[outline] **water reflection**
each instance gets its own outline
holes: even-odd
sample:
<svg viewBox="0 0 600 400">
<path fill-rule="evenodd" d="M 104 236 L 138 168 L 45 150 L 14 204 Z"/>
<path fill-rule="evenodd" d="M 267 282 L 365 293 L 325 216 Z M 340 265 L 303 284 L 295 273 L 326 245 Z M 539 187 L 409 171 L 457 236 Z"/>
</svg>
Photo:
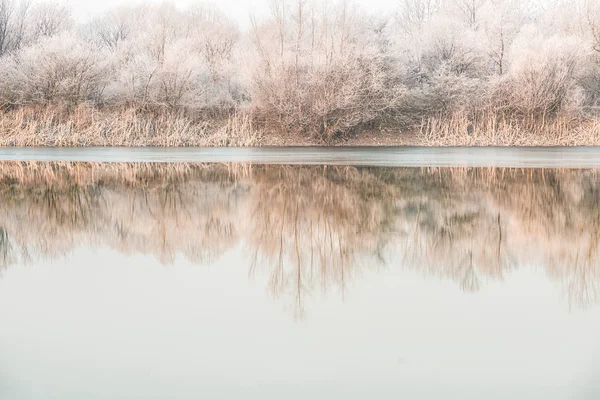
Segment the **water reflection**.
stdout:
<svg viewBox="0 0 600 400">
<path fill-rule="evenodd" d="M 180 255 L 197 264 L 210 264 L 233 248 L 242 247 L 251 279 L 264 279 L 268 292 L 289 307 L 296 316 L 304 316 L 304 300 L 321 292 L 337 291 L 343 297 L 351 283 L 369 268 L 408 268 L 426 275 L 452 281 L 463 291 L 477 291 L 492 280 L 502 280 L 508 272 L 522 268 L 542 268 L 549 279 L 559 282 L 570 305 L 584 308 L 597 303 L 600 280 L 600 176 L 593 170 L 438 169 L 393 169 L 338 167 L 172 164 L 0 163 L 0 267 L 66 256 L 79 247 L 109 247 L 125 254 L 151 254 L 168 266 Z"/>
</svg>

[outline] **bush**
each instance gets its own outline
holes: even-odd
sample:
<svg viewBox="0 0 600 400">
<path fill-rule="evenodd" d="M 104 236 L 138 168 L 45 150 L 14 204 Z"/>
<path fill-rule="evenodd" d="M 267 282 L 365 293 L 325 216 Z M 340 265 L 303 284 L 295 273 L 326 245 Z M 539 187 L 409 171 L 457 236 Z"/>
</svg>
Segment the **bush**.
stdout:
<svg viewBox="0 0 600 400">
<path fill-rule="evenodd" d="M 34 45 L 23 49 L 11 56 L 2 59 L 0 68 L 2 89 L 1 98 L 5 104 L 45 104 L 59 102 L 74 104 L 88 101 L 98 103 L 102 101 L 102 93 L 109 80 L 110 67 L 106 60 L 106 56 L 102 52 L 92 48 L 82 41 L 70 34 L 62 34 L 58 36 L 45 39 Z"/>
<path fill-rule="evenodd" d="M 100 44 L 111 52 L 114 66 L 114 79 L 107 91 L 107 100 L 112 103 L 151 107 L 199 109 L 215 107 L 228 108 L 237 105 L 239 89 L 232 83 L 234 50 L 239 32 L 228 19 L 209 9 L 198 9 L 185 13 L 169 5 L 162 5 L 158 7 L 138 8 L 134 10 L 125 9 L 95 21 L 87 31 L 88 41 Z"/>
<path fill-rule="evenodd" d="M 328 140 L 337 134 L 344 134 L 362 125 L 376 121 L 389 110 L 395 108 L 402 98 L 403 90 L 395 85 L 393 78 L 394 70 L 385 46 L 379 41 L 375 22 L 364 17 L 344 3 L 335 8 L 323 11 L 323 19 L 308 18 L 319 11 L 299 3 L 299 7 L 294 14 L 285 14 L 281 8 L 273 10 L 271 19 L 259 26 L 254 26 L 255 46 L 259 58 L 254 69 L 251 90 L 253 104 L 275 129 L 294 130 Z"/>
<path fill-rule="evenodd" d="M 576 93 L 576 77 L 581 65 L 582 56 L 586 51 L 580 40 L 573 37 L 544 37 L 536 31 L 530 30 L 517 39 L 511 51 L 510 58 L 510 66 L 507 74 L 494 82 L 491 97 L 492 104 L 497 111 L 507 114 L 531 118 L 547 117 L 558 113 Z"/>
</svg>

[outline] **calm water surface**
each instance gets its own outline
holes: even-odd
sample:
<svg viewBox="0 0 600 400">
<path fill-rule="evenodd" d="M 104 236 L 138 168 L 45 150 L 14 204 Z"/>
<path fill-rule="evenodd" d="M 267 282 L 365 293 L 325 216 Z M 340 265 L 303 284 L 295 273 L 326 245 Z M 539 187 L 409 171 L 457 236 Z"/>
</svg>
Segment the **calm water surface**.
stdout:
<svg viewBox="0 0 600 400">
<path fill-rule="evenodd" d="M 599 399 L 600 393 L 600 169 L 400 168 L 203 164 L 135 164 L 0 162 L 0 400 L 153 399 Z"/>
<path fill-rule="evenodd" d="M 316 147 L 259 147 L 255 148 L 215 147 L 200 148 L 162 147 L 136 147 L 35 148 L 0 148 L 0 161 L 47 161 L 96 162 L 143 162 L 170 163 L 193 162 L 197 163 L 216 162 L 228 162 L 285 165 L 341 165 L 395 167 L 475 167 L 568 168 L 600 168 L 600 147 L 352 147 Z"/>
</svg>

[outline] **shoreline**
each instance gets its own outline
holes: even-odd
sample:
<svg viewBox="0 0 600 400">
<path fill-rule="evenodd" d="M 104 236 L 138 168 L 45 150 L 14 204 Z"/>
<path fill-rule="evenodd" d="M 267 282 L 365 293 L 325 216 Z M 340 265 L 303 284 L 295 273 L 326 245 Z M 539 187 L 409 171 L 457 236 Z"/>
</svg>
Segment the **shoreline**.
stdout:
<svg viewBox="0 0 600 400">
<path fill-rule="evenodd" d="M 53 148 L 42 147 L 32 148 L 0 148 L 0 161 L 29 162 L 77 162 L 102 163 L 217 163 L 264 165 L 322 165 L 411 168 L 437 167 L 498 168 L 535 168 L 600 169 L 600 147 L 437 147 L 395 146 L 375 147 L 371 146 L 351 147 L 309 147 L 305 146 L 295 147 L 187 147 L 183 148 L 141 147 L 93 147 L 75 148 L 71 147 Z"/>
</svg>

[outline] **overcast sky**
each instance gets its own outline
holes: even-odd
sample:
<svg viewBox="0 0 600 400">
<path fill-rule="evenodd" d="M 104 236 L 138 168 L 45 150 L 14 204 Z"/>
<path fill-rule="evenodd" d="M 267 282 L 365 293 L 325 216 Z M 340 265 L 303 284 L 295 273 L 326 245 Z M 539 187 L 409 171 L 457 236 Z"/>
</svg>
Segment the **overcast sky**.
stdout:
<svg viewBox="0 0 600 400">
<path fill-rule="evenodd" d="M 170 2 L 182 7 L 196 4 L 211 3 L 215 4 L 223 11 L 236 20 L 243 26 L 248 26 L 250 12 L 255 12 L 257 16 L 264 15 L 268 9 L 268 0 L 223 0 L 215 1 L 191 0 L 171 0 Z M 151 3 L 158 4 L 165 0 L 62 0 L 62 2 L 69 4 L 73 11 L 74 17 L 80 20 L 86 20 L 95 15 L 109 9 L 124 5 L 134 5 L 142 3 Z M 392 12 L 398 5 L 398 0 L 354 0 L 354 2 L 366 10 L 388 13 Z"/>
</svg>

